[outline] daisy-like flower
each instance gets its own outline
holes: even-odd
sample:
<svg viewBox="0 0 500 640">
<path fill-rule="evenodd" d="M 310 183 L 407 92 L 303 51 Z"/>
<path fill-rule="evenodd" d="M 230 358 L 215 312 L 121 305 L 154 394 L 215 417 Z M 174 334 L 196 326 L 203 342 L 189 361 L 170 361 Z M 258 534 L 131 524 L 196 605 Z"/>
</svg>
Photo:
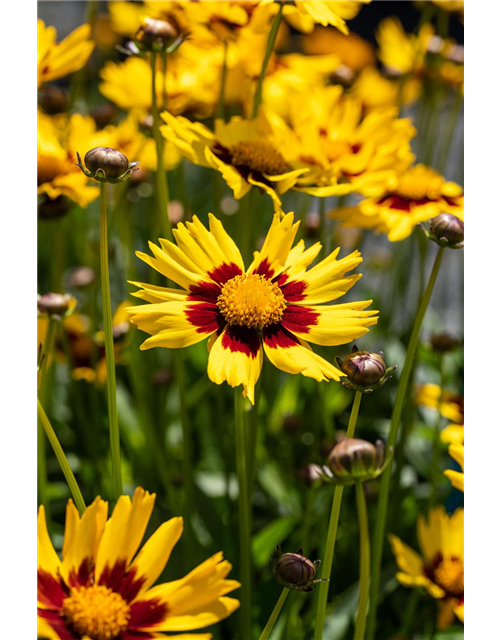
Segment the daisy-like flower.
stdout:
<svg viewBox="0 0 500 640">
<path fill-rule="evenodd" d="M 332 211 L 331 216 L 342 220 L 344 226 L 374 229 L 378 232 L 386 234 L 390 241 L 400 241 L 410 236 L 416 225 L 442 213 L 450 213 L 463 220 L 464 214 L 464 201 L 463 188 L 452 182 L 447 182 L 437 171 L 419 163 L 388 181 L 385 189 L 362 201 L 356 206 Z"/>
<path fill-rule="evenodd" d="M 294 150 L 296 162 L 311 170 L 297 181 L 299 189 L 316 196 L 342 195 L 357 191 L 369 196 L 374 191 L 378 191 L 399 172 L 404 171 L 414 160 L 409 141 L 416 134 L 410 120 L 397 118 L 397 108 L 378 110 L 364 115 L 362 101 L 345 95 L 339 85 L 313 90 L 296 98 L 300 108 L 291 111 L 291 128 L 299 140 L 299 151 Z"/>
<path fill-rule="evenodd" d="M 47 27 L 42 19 L 37 21 L 37 35 L 38 49 L 37 53 L 38 75 L 38 88 L 45 82 L 66 76 L 82 68 L 87 62 L 94 48 L 94 42 L 90 40 L 91 30 L 90 25 L 84 24 L 76 29 L 61 42 L 56 43 L 57 34 L 56 29 L 52 26 Z"/>
<path fill-rule="evenodd" d="M 431 596 L 437 599 L 439 604 L 438 627 L 445 628 L 451 624 L 455 615 L 462 621 L 464 620 L 464 510 L 460 508 L 451 516 L 447 515 L 443 507 L 439 506 L 430 512 L 428 523 L 420 516 L 417 525 L 417 533 L 420 548 L 423 554 L 423 558 L 405 544 L 396 536 L 389 534 L 392 549 L 400 571 L 396 576 L 401 584 L 408 587 L 425 588 Z"/>
<path fill-rule="evenodd" d="M 154 258 L 138 251 L 138 257 L 166 277 L 180 285 L 182 289 L 171 289 L 140 283 L 133 283 L 142 288 L 134 295 L 152 304 L 130 307 L 131 321 L 151 336 L 142 345 L 141 350 L 156 347 L 179 348 L 189 346 L 209 337 L 208 375 L 213 382 L 220 384 L 225 381 L 233 387 L 243 385 L 245 395 L 254 403 L 254 388 L 261 371 L 264 351 L 273 365 L 287 373 L 301 373 L 318 381 L 333 379 L 338 381 L 344 373 L 314 353 L 307 342 L 330 346 L 344 344 L 366 333 L 369 327 L 377 322 L 376 311 L 364 310 L 372 301 L 354 302 L 336 305 L 323 304 L 337 299 L 349 290 L 362 275 L 344 275 L 362 262 L 361 254 L 356 251 L 341 260 L 336 260 L 339 249 L 307 271 L 321 249 L 320 242 L 306 250 L 303 241 L 292 247 L 299 223 L 293 223 L 293 214 L 289 213 L 282 219 L 276 214 L 261 250 L 254 253 L 254 259 L 246 270 L 240 252 L 219 221 L 211 213 L 209 230 L 195 217 L 191 223 L 180 224 L 173 232 L 178 245 L 160 238 L 161 248 L 149 243 Z"/>
<path fill-rule="evenodd" d="M 215 624 L 233 613 L 239 606 L 238 600 L 224 596 L 241 585 L 236 581 L 226 579 L 231 569 L 230 563 L 224 560 L 221 552 L 216 554 L 179 580 L 154 586 L 182 533 L 183 518 L 173 518 L 160 526 L 137 553 L 153 510 L 155 496 L 137 487 L 132 500 L 127 496 L 121 496 L 108 520 L 108 503 L 97 497 L 80 517 L 72 501 L 67 504 L 65 534 L 61 560 L 55 551 L 47 531 L 44 508 L 40 507 L 38 519 L 38 607 L 39 635 L 50 640 L 128 640 L 165 638 L 164 632 L 191 631 Z M 209 640 L 210 634 L 189 634 L 175 635 L 180 640 Z"/>
<path fill-rule="evenodd" d="M 75 164 L 77 160 L 76 152 L 80 149 L 92 148 L 96 128 L 94 120 L 90 117 L 85 117 L 79 114 L 75 114 L 70 117 L 63 115 L 51 117 L 39 111 L 38 116 L 38 134 L 37 141 L 38 195 L 44 195 L 53 200 L 62 195 L 77 203 L 83 208 L 99 196 L 99 189 L 94 186 L 89 186 L 89 180 Z"/>
<path fill-rule="evenodd" d="M 464 445 L 462 444 L 455 443 L 450 445 L 449 450 L 449 454 L 460 466 L 462 471 L 461 472 L 454 470 L 448 470 L 444 471 L 444 475 L 450 480 L 453 486 L 463 492 L 464 492 Z"/>
<path fill-rule="evenodd" d="M 442 416 L 459 425 L 463 425 L 464 417 L 464 397 L 446 390 L 442 391 L 440 385 L 427 383 L 417 387 L 415 391 L 414 401 L 416 405 L 427 407 L 432 409 L 439 410 Z"/>
<path fill-rule="evenodd" d="M 233 190 L 235 199 L 241 199 L 254 185 L 266 192 L 271 197 L 276 211 L 282 206 L 279 195 L 293 187 L 300 176 L 308 172 L 307 168 L 293 168 L 285 156 L 292 153 L 297 144 L 291 131 L 286 128 L 278 116 L 273 117 L 262 109 L 255 120 L 245 120 L 238 116 L 234 117 L 227 123 L 220 119 L 215 120 L 215 133 L 199 122 L 194 123 L 183 117 L 175 117 L 167 112 L 161 113 L 166 125 L 159 127 L 164 137 L 175 145 L 180 153 L 194 164 L 212 168 L 220 172 L 228 185 Z"/>
</svg>

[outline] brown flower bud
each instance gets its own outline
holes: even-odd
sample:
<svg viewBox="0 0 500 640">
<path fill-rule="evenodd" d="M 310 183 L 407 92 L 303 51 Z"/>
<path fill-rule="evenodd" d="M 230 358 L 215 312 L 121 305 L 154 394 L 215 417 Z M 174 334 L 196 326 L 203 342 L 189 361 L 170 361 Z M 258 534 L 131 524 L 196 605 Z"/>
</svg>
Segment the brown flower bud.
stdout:
<svg viewBox="0 0 500 640">
<path fill-rule="evenodd" d="M 53 199 L 47 197 L 38 205 L 38 218 L 46 220 L 60 218 L 70 211 L 71 205 L 68 199 L 63 196 L 58 196 L 57 198 Z"/>
<path fill-rule="evenodd" d="M 446 353 L 454 350 L 461 342 L 446 332 L 441 332 L 432 336 L 430 342 L 432 349 L 437 353 Z"/>
<path fill-rule="evenodd" d="M 430 220 L 430 234 L 438 243 L 444 246 L 459 247 L 463 245 L 464 239 L 464 222 L 457 217 L 448 213 L 443 213 Z"/>
<path fill-rule="evenodd" d="M 69 277 L 69 286 L 73 288 L 79 289 L 83 289 L 87 287 L 92 284 L 95 280 L 95 272 L 92 268 L 85 266 L 75 268 Z"/>
<path fill-rule="evenodd" d="M 328 467 L 335 477 L 340 480 L 366 480 L 376 476 L 382 464 L 384 456 L 384 446 L 381 441 L 377 441 L 376 446 L 369 442 L 358 438 L 346 438 L 335 446 L 329 455 L 327 463 Z"/>
<path fill-rule="evenodd" d="M 94 177 L 102 172 L 105 178 L 111 180 L 115 180 L 125 173 L 128 168 L 129 164 L 127 157 L 121 152 L 111 148 L 105 147 L 97 147 L 87 152 L 84 159 L 85 165 Z"/>
<path fill-rule="evenodd" d="M 365 386 L 369 386 L 378 383 L 384 375 L 386 370 L 386 366 L 382 357 L 377 353 L 366 351 L 357 351 L 348 355 L 342 362 L 342 370 L 347 376 L 350 381 L 358 385 Z"/>
<path fill-rule="evenodd" d="M 117 114 L 117 109 L 112 103 L 107 102 L 96 106 L 91 109 L 90 114 L 95 121 L 98 128 L 103 128 L 110 124 L 113 121 Z"/>
<path fill-rule="evenodd" d="M 316 569 L 311 561 L 305 557 L 296 553 L 285 553 L 276 561 L 276 571 L 284 582 L 300 587 L 306 585 L 316 578 Z"/>
<path fill-rule="evenodd" d="M 53 115 L 66 112 L 69 106 L 69 95 L 66 90 L 56 85 L 47 84 L 41 87 L 38 94 L 38 102 L 42 110 L 49 115 Z"/>
<path fill-rule="evenodd" d="M 64 315 L 69 309 L 71 301 L 71 296 L 67 294 L 60 294 L 51 292 L 38 297 L 38 311 L 43 314 L 58 316 Z"/>
<path fill-rule="evenodd" d="M 136 34 L 135 39 L 139 46 L 144 49 L 159 51 L 167 49 L 176 39 L 179 35 L 176 27 L 171 23 L 165 20 L 146 18 L 144 23 L 139 29 Z"/>
</svg>

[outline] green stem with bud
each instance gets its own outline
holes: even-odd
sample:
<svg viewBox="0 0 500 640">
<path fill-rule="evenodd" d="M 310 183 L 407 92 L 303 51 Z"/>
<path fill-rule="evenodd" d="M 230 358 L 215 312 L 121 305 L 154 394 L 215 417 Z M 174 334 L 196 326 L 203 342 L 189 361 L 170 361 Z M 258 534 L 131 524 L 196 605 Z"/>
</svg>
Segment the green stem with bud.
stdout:
<svg viewBox="0 0 500 640">
<path fill-rule="evenodd" d="M 153 131 L 156 148 L 157 162 L 156 178 L 157 182 L 158 202 L 160 213 L 159 219 L 160 223 L 160 232 L 165 239 L 172 240 L 172 233 L 170 221 L 168 214 L 169 193 L 168 180 L 164 164 L 163 146 L 163 139 L 159 129 L 160 124 L 157 101 L 157 53 L 153 51 L 151 55 L 152 85 L 152 101 Z M 166 55 L 164 62 L 165 67 L 164 84 L 166 84 Z"/>
<path fill-rule="evenodd" d="M 240 388 L 235 388 L 235 427 L 236 461 L 238 480 L 238 518 L 240 553 L 240 575 L 242 586 L 241 609 L 240 620 L 241 638 L 251 638 L 251 596 L 252 592 L 251 577 L 251 547 L 250 514 L 246 450 L 246 442 L 245 423 L 243 409 L 243 397 Z"/>
<path fill-rule="evenodd" d="M 335 488 L 330 517 L 321 575 L 321 578 L 327 580 L 318 584 L 318 596 L 314 634 L 314 640 L 322 640 L 325 620 L 330 576 L 333 562 L 334 552 L 344 486 L 338 484 Z M 362 393 L 358 391 L 356 391 L 349 421 L 346 437 L 351 438 L 353 437 L 358 416 Z"/>
<path fill-rule="evenodd" d="M 283 3 L 280 3 L 280 6 L 271 26 L 267 43 L 266 50 L 260 74 L 258 80 L 254 97 L 252 113 L 252 120 L 257 117 L 262 100 L 262 93 L 263 83 L 266 73 L 269 61 L 274 48 L 275 43 L 282 17 L 283 11 Z"/>
<path fill-rule="evenodd" d="M 411 373 L 418 345 L 419 337 L 422 325 L 434 287 L 442 260 L 444 248 L 440 247 L 437 253 L 429 280 L 417 312 L 397 391 L 391 422 L 390 430 L 386 447 L 395 449 L 401 417 Z M 381 565 L 386 523 L 393 457 L 391 458 L 387 467 L 381 477 L 380 489 L 372 547 L 373 551 L 371 572 L 370 601 L 371 605 L 368 617 L 367 636 L 369 640 L 374 640 L 375 633 L 377 606 L 381 569 Z"/>
<path fill-rule="evenodd" d="M 370 575 L 370 545 L 368 521 L 366 502 L 364 494 L 363 485 L 361 481 L 357 481 L 355 484 L 356 502 L 360 534 L 359 544 L 360 548 L 360 568 L 358 609 L 355 627 L 354 640 L 364 640 L 368 607 Z"/>
<path fill-rule="evenodd" d="M 280 613 L 288 595 L 290 590 L 285 587 L 282 592 L 273 610 L 265 627 L 260 636 L 259 640 L 268 640 L 278 617 Z"/>
<path fill-rule="evenodd" d="M 100 188 L 100 264 L 103 317 L 105 348 L 107 397 L 108 403 L 109 430 L 112 470 L 113 497 L 117 500 L 123 492 L 121 469 L 120 440 L 116 396 L 116 379 L 111 304 L 108 252 L 107 194 L 107 183 L 101 183 Z"/>
<path fill-rule="evenodd" d="M 42 406 L 39 399 L 37 401 L 37 409 L 40 422 L 51 445 L 67 482 L 76 505 L 81 516 L 86 508 L 84 500 L 75 477 L 70 467 L 66 457 L 55 432 Z"/>
</svg>

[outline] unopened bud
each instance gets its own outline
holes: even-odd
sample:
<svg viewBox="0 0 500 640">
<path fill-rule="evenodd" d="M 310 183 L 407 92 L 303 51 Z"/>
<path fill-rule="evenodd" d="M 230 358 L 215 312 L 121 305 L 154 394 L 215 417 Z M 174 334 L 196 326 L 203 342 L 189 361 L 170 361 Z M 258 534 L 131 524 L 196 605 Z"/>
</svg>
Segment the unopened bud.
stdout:
<svg viewBox="0 0 500 640">
<path fill-rule="evenodd" d="M 457 217 L 449 213 L 443 213 L 430 220 L 429 236 L 441 246 L 453 248 L 462 248 L 464 241 L 464 222 Z"/>
<path fill-rule="evenodd" d="M 135 40 L 139 47 L 146 50 L 163 51 L 173 44 L 179 34 L 173 24 L 165 20 L 146 18 L 143 24 L 136 33 Z"/>
<path fill-rule="evenodd" d="M 316 578 L 316 574 L 320 561 L 313 562 L 304 556 L 301 548 L 295 553 L 288 553 L 282 554 L 280 546 L 278 544 L 276 548 L 276 553 L 271 556 L 272 565 L 274 577 L 283 586 L 291 590 L 304 591 L 312 591 L 315 584 L 321 581 Z"/>
<path fill-rule="evenodd" d="M 53 115 L 66 112 L 68 110 L 70 101 L 68 92 L 64 89 L 56 85 L 52 85 L 48 84 L 41 87 L 41 88 L 38 94 L 38 102 L 42 110 L 49 115 Z"/>
<path fill-rule="evenodd" d="M 73 299 L 71 295 L 51 292 L 38 297 L 38 312 L 52 316 L 62 316 L 67 313 L 70 308 Z"/>
<path fill-rule="evenodd" d="M 430 342 L 432 349 L 437 353 L 446 353 L 454 350 L 461 342 L 446 332 L 441 332 L 432 336 Z"/>
<path fill-rule="evenodd" d="M 363 482 L 378 477 L 384 470 L 392 456 L 392 447 L 389 451 L 389 454 L 384 461 L 385 448 L 381 440 L 377 441 L 375 445 L 367 441 L 355 438 L 346 438 L 333 448 L 328 458 L 327 466 L 323 467 L 323 476 L 324 480 L 338 484 L 353 484 L 359 481 Z"/>
<path fill-rule="evenodd" d="M 108 125 L 113 121 L 117 114 L 117 108 L 113 104 L 109 103 L 103 103 L 96 106 L 91 109 L 90 114 L 95 121 L 98 128 L 102 129 Z"/>
<path fill-rule="evenodd" d="M 63 196 L 58 196 L 57 198 L 53 199 L 47 197 L 38 205 L 38 216 L 40 219 L 47 220 L 59 218 L 67 214 L 71 207 L 69 200 Z"/>
<path fill-rule="evenodd" d="M 362 392 L 370 392 L 380 388 L 391 377 L 390 374 L 398 367 L 394 366 L 387 368 L 383 358 L 383 352 L 376 353 L 368 351 L 358 351 L 357 345 L 353 345 L 351 353 L 343 360 L 336 358 L 337 364 L 346 377 L 341 379 L 342 384 L 348 388 Z"/>
<path fill-rule="evenodd" d="M 138 164 L 138 162 L 129 163 L 127 158 L 121 151 L 107 147 L 96 147 L 86 153 L 84 160 L 87 170 L 85 170 L 81 163 L 81 158 L 77 152 L 79 162 L 77 163 L 81 170 L 88 176 L 100 182 L 109 182 L 114 183 L 123 181 L 128 178 Z"/>
<path fill-rule="evenodd" d="M 84 289 L 90 285 L 95 281 L 95 272 L 92 268 L 85 266 L 81 266 L 73 270 L 69 277 L 69 283 L 70 287 L 78 289 Z"/>
</svg>

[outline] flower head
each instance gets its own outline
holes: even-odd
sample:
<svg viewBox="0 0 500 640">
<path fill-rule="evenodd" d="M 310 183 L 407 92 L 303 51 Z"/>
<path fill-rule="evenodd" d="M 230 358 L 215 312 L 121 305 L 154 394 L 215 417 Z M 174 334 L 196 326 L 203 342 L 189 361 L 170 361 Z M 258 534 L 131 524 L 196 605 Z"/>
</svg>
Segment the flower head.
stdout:
<svg viewBox="0 0 500 640">
<path fill-rule="evenodd" d="M 464 222 L 458 217 L 449 213 L 441 213 L 435 218 L 431 218 L 429 228 L 428 237 L 441 246 L 456 249 L 461 249 L 464 245 Z"/>
<path fill-rule="evenodd" d="M 398 366 L 386 368 L 382 352 L 377 353 L 366 351 L 358 351 L 357 345 L 353 345 L 351 353 L 342 361 L 340 358 L 336 358 L 337 363 L 341 369 L 346 375 L 346 378 L 342 379 L 342 384 L 348 388 L 363 392 L 370 392 L 380 388 L 392 376 L 390 375 Z"/>
<path fill-rule="evenodd" d="M 323 470 L 325 479 L 336 484 L 353 484 L 358 481 L 365 481 L 376 478 L 384 471 L 392 456 L 392 448 L 384 462 L 385 452 L 385 447 L 380 439 L 375 446 L 368 441 L 356 438 L 344 438 L 333 448 L 328 458 L 327 466 Z"/>
<path fill-rule="evenodd" d="M 174 43 L 178 36 L 176 26 L 167 20 L 162 20 L 151 18 L 145 18 L 138 30 L 135 36 L 135 40 L 140 49 L 151 51 L 165 51 Z"/>
<path fill-rule="evenodd" d="M 107 147 L 96 147 L 87 152 L 84 159 L 86 170 L 82 165 L 80 156 L 77 151 L 78 165 L 83 173 L 97 181 L 115 183 L 125 181 L 137 167 L 138 161 L 130 163 L 125 155 L 121 152 L 115 149 Z"/>
<path fill-rule="evenodd" d="M 38 68 L 38 88 L 43 83 L 66 76 L 82 68 L 87 62 L 94 48 L 94 42 L 90 40 L 91 30 L 90 25 L 84 24 L 76 29 L 61 42 L 56 43 L 57 32 L 53 26 L 46 27 L 42 19 L 37 21 L 38 32 L 38 50 L 37 54 Z"/>
<path fill-rule="evenodd" d="M 312 351 L 307 342 L 330 346 L 344 344 L 366 333 L 377 320 L 375 311 L 365 310 L 371 301 L 353 302 L 336 305 L 323 304 L 341 298 L 356 282 L 361 275 L 345 275 L 363 260 L 357 251 L 338 261 L 339 248 L 307 272 L 322 246 L 318 243 L 306 250 L 303 241 L 291 248 L 298 228 L 291 213 L 281 218 L 276 214 L 261 250 L 255 253 L 252 263 L 245 269 L 240 252 L 219 221 L 209 213 L 209 230 L 195 216 L 192 222 L 178 225 L 173 233 L 178 245 L 160 238 L 160 248 L 150 242 L 153 257 L 138 251 L 138 257 L 165 276 L 180 285 L 183 289 L 171 289 L 134 282 L 141 289 L 134 295 L 152 304 L 129 308 L 131 322 L 150 335 L 140 349 L 158 347 L 179 348 L 189 346 L 209 337 L 208 375 L 213 382 L 220 384 L 225 381 L 234 387 L 243 385 L 245 393 L 253 403 L 255 385 L 261 370 L 264 351 L 275 366 L 288 373 L 300 373 L 319 381 L 331 379 L 338 380 L 345 374 Z"/>
<path fill-rule="evenodd" d="M 199 629 L 216 623 L 228 616 L 238 608 L 240 602 L 225 595 L 240 586 L 239 582 L 225 579 L 232 567 L 219 552 L 179 580 L 154 586 L 182 533 L 182 518 L 173 518 L 161 525 L 138 552 L 154 506 L 155 496 L 138 487 L 132 498 L 121 496 L 108 520 L 108 503 L 97 497 L 80 517 L 71 499 L 67 504 L 65 536 L 61 560 L 55 552 L 47 531 L 44 507 L 40 507 L 38 522 L 38 603 L 39 635 L 71 640 L 85 637 L 94 640 L 131 639 L 137 637 L 148 639 L 164 637 L 163 632 Z"/>
<path fill-rule="evenodd" d="M 281 553 L 281 547 L 277 544 L 276 551 L 271 557 L 272 567 L 274 576 L 281 585 L 291 590 L 312 592 L 314 585 L 325 579 L 316 579 L 316 575 L 317 569 L 321 561 L 317 560 L 313 562 L 303 556 L 303 550 L 299 549 L 296 553 Z"/>
<path fill-rule="evenodd" d="M 53 316 L 59 319 L 71 313 L 75 309 L 77 302 L 75 298 L 68 294 L 63 294 L 51 292 L 38 297 L 38 312 L 45 315 Z"/>
<path fill-rule="evenodd" d="M 443 507 L 439 506 L 431 511 L 427 522 L 420 516 L 417 525 L 417 532 L 420 549 L 423 553 L 423 558 L 416 553 L 396 536 L 389 534 L 389 538 L 400 572 L 395 576 L 403 586 L 425 588 L 431 596 L 437 599 L 439 604 L 438 627 L 443 629 L 452 623 L 455 614 L 462 622 L 464 618 L 464 509 L 457 509 L 453 515 L 447 515 Z"/>
</svg>

